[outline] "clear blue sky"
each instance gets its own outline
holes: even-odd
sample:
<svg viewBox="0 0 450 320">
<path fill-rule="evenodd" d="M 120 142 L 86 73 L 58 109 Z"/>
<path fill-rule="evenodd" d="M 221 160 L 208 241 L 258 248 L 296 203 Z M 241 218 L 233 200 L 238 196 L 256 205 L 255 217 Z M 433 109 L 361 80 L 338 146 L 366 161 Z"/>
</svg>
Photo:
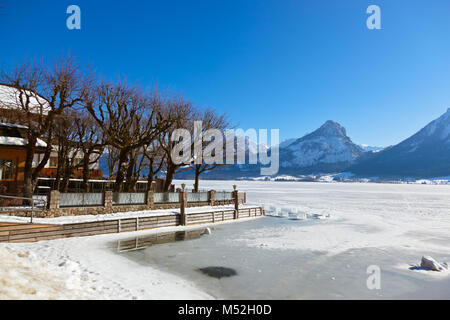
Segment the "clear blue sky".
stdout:
<svg viewBox="0 0 450 320">
<path fill-rule="evenodd" d="M 180 91 L 199 106 L 210 106 L 228 113 L 229 117 L 242 128 L 279 128 L 281 139 L 297 137 L 312 131 L 329 119 L 341 122 L 354 142 L 383 146 L 398 143 L 446 111 L 450 104 L 450 0 L 400 0 L 290 1 L 232 0 L 128 1 L 42 0 L 38 1 L 0 0 L 4 7 L 0 9 L 0 65 L 8 66 L 26 57 L 42 57 L 50 63 L 53 58 L 70 51 L 84 64 L 91 64 L 100 73 L 113 77 L 119 74 L 144 84 L 156 83 L 160 86 Z M 82 13 L 82 29 L 69 31 L 66 27 L 66 7 L 72 4 L 80 5 Z M 366 25 L 366 9 L 370 3 L 381 6 L 382 30 L 367 30 Z"/>
</svg>

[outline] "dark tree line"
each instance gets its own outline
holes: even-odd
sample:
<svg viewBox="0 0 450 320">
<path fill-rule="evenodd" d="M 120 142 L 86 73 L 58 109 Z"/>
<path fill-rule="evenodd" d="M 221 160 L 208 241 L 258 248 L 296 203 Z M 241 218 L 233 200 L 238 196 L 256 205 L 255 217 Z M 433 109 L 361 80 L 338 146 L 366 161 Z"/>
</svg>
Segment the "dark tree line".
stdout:
<svg viewBox="0 0 450 320">
<path fill-rule="evenodd" d="M 75 170 L 81 169 L 83 174 L 83 190 L 87 193 L 89 185 L 90 168 L 105 152 L 108 160 L 110 178 L 115 178 L 114 191 L 135 191 L 138 179 L 146 178 L 150 185 L 158 174 L 165 174 L 164 191 L 168 190 L 177 172 L 192 169 L 195 173 L 195 190 L 198 190 L 200 173 L 213 169 L 220 164 L 191 162 L 183 164 L 174 163 L 172 153 L 175 143 L 170 137 L 175 129 L 184 128 L 193 133 L 195 121 L 202 121 L 204 131 L 210 128 L 225 129 L 229 124 L 225 116 L 210 109 L 203 110 L 195 107 L 181 96 L 168 93 L 162 94 L 157 89 L 145 89 L 137 85 L 131 85 L 122 79 L 115 81 L 107 81 L 96 76 L 88 70 L 82 69 L 72 57 L 59 60 L 49 67 L 41 63 L 27 61 L 9 70 L 1 70 L 0 83 L 14 89 L 7 92 L 9 97 L 0 102 L 0 108 L 10 110 L 2 115 L 6 120 L 27 126 L 26 158 L 24 172 L 24 197 L 32 197 L 40 173 L 48 161 L 52 151 L 57 152 L 58 162 L 56 173 L 55 188 L 67 192 L 69 181 Z M 46 141 L 47 145 L 36 162 L 38 138 Z M 10 107 L 12 100 L 14 105 L 13 112 Z M 141 176 L 146 172 L 146 177 Z"/>
</svg>

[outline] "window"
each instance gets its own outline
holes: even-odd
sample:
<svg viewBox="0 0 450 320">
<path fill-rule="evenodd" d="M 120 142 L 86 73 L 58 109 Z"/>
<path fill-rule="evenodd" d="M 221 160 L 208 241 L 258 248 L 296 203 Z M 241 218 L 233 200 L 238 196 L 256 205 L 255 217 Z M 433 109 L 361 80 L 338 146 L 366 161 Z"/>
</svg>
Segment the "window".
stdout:
<svg viewBox="0 0 450 320">
<path fill-rule="evenodd" d="M 58 160 L 57 157 L 51 157 L 49 161 L 49 167 L 52 168 L 56 168 L 57 166 L 58 161 L 56 160 Z"/>
<path fill-rule="evenodd" d="M 0 136 L 13 137 L 22 138 L 22 137 L 18 128 L 13 126 L 3 125 L 1 125 L 0 128 Z"/>
<path fill-rule="evenodd" d="M 0 159 L 0 180 L 8 180 L 13 179 L 14 160 L 8 160 Z"/>
<path fill-rule="evenodd" d="M 76 166 L 80 165 L 82 163 L 82 159 L 80 158 L 75 158 L 74 161 Z"/>
</svg>

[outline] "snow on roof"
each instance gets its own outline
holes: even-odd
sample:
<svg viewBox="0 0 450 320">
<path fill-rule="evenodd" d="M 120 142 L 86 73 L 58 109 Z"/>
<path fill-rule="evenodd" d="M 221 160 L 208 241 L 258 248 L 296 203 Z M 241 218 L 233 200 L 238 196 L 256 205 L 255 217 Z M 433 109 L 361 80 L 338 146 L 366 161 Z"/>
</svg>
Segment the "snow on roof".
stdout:
<svg viewBox="0 0 450 320">
<path fill-rule="evenodd" d="M 20 97 L 20 90 L 10 86 L 6 85 L 0 85 L 0 108 L 7 109 L 18 109 L 23 110 L 22 105 L 26 105 L 26 97 Z M 44 98 L 33 92 L 29 90 L 24 90 L 27 96 L 30 96 L 29 111 L 33 113 L 40 114 L 47 114 L 51 109 L 48 103 Z M 22 103 L 20 102 L 22 98 Z"/>
<path fill-rule="evenodd" d="M 28 127 L 23 125 L 14 124 L 8 123 L 4 123 L 0 122 L 0 126 L 3 126 L 17 128 L 28 129 Z"/>
<path fill-rule="evenodd" d="M 28 140 L 24 138 L 12 137 L 4 136 L 0 136 L 0 145 L 20 146 L 24 146 L 27 144 Z M 47 145 L 48 144 L 44 141 L 38 138 L 36 143 L 36 147 L 46 147 Z"/>
</svg>

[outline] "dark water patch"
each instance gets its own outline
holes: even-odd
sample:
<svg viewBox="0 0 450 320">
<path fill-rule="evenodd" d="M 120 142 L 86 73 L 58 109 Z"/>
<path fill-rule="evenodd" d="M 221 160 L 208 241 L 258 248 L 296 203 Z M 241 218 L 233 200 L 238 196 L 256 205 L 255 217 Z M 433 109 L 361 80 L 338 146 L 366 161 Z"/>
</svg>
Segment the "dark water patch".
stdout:
<svg viewBox="0 0 450 320">
<path fill-rule="evenodd" d="M 211 277 L 217 278 L 219 279 L 223 277 L 229 277 L 236 276 L 237 274 L 236 270 L 231 268 L 224 267 L 218 266 L 209 266 L 211 267 L 200 268 L 197 270 Z"/>
</svg>

